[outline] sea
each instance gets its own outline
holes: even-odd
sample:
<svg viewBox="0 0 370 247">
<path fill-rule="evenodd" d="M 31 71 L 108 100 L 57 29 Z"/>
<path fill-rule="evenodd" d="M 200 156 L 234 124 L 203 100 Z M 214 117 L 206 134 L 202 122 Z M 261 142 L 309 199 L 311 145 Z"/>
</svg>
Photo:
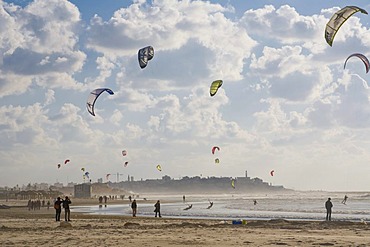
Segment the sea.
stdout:
<svg viewBox="0 0 370 247">
<path fill-rule="evenodd" d="M 183 195 L 156 195 L 154 194 L 142 195 L 137 199 L 138 211 L 137 216 L 154 217 L 154 203 L 147 203 L 148 200 L 154 201 L 161 200 L 161 211 L 162 217 L 173 218 L 205 219 L 224 220 L 268 220 L 275 219 L 298 220 L 325 220 L 326 215 L 325 202 L 330 197 L 333 204 L 332 213 L 332 221 L 355 221 L 365 222 L 370 221 L 370 192 L 335 192 L 313 191 L 296 191 L 288 193 L 258 194 L 193 194 L 185 195 L 185 203 L 183 200 Z M 121 204 L 109 204 L 109 201 L 105 204 L 90 206 L 77 206 L 71 207 L 71 212 L 78 212 L 96 215 L 123 215 L 127 216 L 131 215 L 130 201 L 126 197 Z M 348 198 L 345 204 L 342 202 L 346 194 Z M 210 202 L 213 202 L 213 206 L 208 209 Z M 189 205 L 192 205 L 191 209 L 185 210 Z"/>
</svg>

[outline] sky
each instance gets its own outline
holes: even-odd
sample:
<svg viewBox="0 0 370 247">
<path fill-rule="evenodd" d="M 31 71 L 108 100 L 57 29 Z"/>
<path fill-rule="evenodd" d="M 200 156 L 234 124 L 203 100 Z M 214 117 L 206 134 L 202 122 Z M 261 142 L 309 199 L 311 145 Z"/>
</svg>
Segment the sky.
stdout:
<svg viewBox="0 0 370 247">
<path fill-rule="evenodd" d="M 213 0 L 209 1 L 173 0 L 34 0 L 0 1 L 0 186 L 12 186 L 32 183 L 83 182 L 82 168 L 89 172 L 92 182 L 102 177 L 104 182 L 117 180 L 116 174 L 125 179 L 129 175 L 138 179 L 158 179 L 165 175 L 178 179 L 185 176 L 218 177 L 244 177 L 247 170 L 250 177 L 258 177 L 272 184 L 298 190 L 370 191 L 370 108 L 368 80 L 364 65 L 358 58 L 351 58 L 344 70 L 343 63 L 351 53 L 370 54 L 370 16 L 358 12 L 348 19 L 338 31 L 332 47 L 327 44 L 324 38 L 325 25 L 334 13 L 347 5 L 354 5 L 370 11 L 370 4 L 367 0 L 349 1 L 323 1 L 281 0 Z M 86 109 L 86 102 L 90 92 L 97 88 L 110 88 L 115 94 L 102 93 L 96 102 L 94 118 Z M 139 68 L 137 50 L 150 45 L 154 48 L 154 56 L 145 69 Z M 223 80 L 223 85 L 212 98 L 208 91 L 213 80 Z M 213 146 L 221 148 L 214 154 L 210 153 Z M 126 150 L 128 155 L 122 156 L 122 150 Z M 155 169 L 160 163 L 162 171 Z M 106 174 L 112 174 L 107 181 Z"/>
</svg>

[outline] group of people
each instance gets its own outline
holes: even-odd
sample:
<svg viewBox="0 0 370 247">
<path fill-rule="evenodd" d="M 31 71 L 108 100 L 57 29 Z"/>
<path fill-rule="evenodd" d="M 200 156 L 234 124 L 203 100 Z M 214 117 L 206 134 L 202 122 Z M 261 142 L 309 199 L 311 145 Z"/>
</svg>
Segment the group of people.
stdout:
<svg viewBox="0 0 370 247">
<path fill-rule="evenodd" d="M 60 219 L 62 208 L 63 207 L 65 211 L 65 221 L 71 221 L 70 218 L 70 209 L 69 205 L 72 203 L 70 199 L 69 199 L 67 195 L 64 200 L 59 197 L 57 199 L 54 203 L 54 207 L 56 212 L 55 217 L 56 221 L 60 221 Z"/>
<path fill-rule="evenodd" d="M 27 206 L 29 211 L 30 210 L 40 210 L 42 206 L 43 208 L 45 205 L 45 200 L 39 201 L 41 200 L 29 200 Z M 48 201 L 47 203 L 47 207 L 49 210 L 50 202 L 51 201 Z"/>
<path fill-rule="evenodd" d="M 155 216 L 156 218 L 157 216 L 162 217 L 161 215 L 160 208 L 160 200 L 159 200 L 154 204 L 155 210 L 154 208 Z M 137 203 L 135 199 L 134 199 L 131 204 L 131 206 L 133 217 L 136 217 L 137 211 Z"/>
<path fill-rule="evenodd" d="M 326 221 L 331 221 L 331 217 L 333 204 L 332 205 L 331 198 L 327 198 L 329 199 L 325 202 L 325 207 L 327 212 L 326 217 Z M 346 204 L 348 197 L 349 196 L 345 195 L 343 201 L 342 199 L 342 204 L 343 204 L 347 205 Z"/>
</svg>

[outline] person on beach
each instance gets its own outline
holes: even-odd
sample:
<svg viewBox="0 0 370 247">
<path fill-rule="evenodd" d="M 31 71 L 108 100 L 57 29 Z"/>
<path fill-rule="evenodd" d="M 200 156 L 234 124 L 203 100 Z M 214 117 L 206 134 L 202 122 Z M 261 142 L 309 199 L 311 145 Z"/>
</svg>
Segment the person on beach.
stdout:
<svg viewBox="0 0 370 247">
<path fill-rule="evenodd" d="M 342 203 L 342 204 L 346 204 L 346 202 L 348 198 L 348 197 L 349 196 L 345 195 L 343 200 Z"/>
<path fill-rule="evenodd" d="M 54 203 L 54 207 L 56 211 L 56 213 L 55 217 L 56 221 L 60 221 L 61 209 L 61 207 L 62 201 L 60 197 L 58 197 L 56 201 Z"/>
<path fill-rule="evenodd" d="M 183 201 L 185 204 L 185 195 L 183 195 Z"/>
<path fill-rule="evenodd" d="M 157 217 L 157 213 L 159 217 L 161 217 L 160 208 L 160 201 L 159 200 L 155 203 L 154 207 L 155 207 L 154 213 L 155 211 L 155 217 Z"/>
<path fill-rule="evenodd" d="M 257 200 L 253 200 L 254 205 L 255 205 L 259 204 L 257 202 Z"/>
<path fill-rule="evenodd" d="M 50 205 L 50 201 L 48 199 L 47 206 L 47 210 L 49 210 Z"/>
<path fill-rule="evenodd" d="M 64 210 L 65 208 L 65 221 L 70 221 L 70 209 L 69 204 L 71 204 L 71 200 L 70 200 L 67 195 L 65 198 L 65 200 L 63 200 L 63 205 L 62 203 Z"/>
<path fill-rule="evenodd" d="M 135 198 L 132 202 L 131 207 L 132 209 L 133 217 L 136 217 L 137 209 L 137 204 Z"/>
<path fill-rule="evenodd" d="M 333 205 L 331 201 L 331 198 L 327 198 L 329 199 L 326 201 L 325 205 L 327 212 L 326 217 L 326 221 L 331 221 L 331 217 L 332 209 Z"/>
</svg>

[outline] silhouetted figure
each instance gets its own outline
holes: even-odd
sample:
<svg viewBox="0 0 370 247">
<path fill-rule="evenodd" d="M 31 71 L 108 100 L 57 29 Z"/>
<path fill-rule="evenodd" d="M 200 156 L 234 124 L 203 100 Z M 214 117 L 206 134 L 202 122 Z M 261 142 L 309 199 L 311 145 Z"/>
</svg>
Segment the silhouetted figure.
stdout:
<svg viewBox="0 0 370 247">
<path fill-rule="evenodd" d="M 133 217 L 136 217 L 137 209 L 137 204 L 135 198 L 132 202 L 131 207 L 132 209 Z"/>
<path fill-rule="evenodd" d="M 192 208 L 193 205 L 191 204 L 186 208 L 183 210 L 188 210 Z"/>
<path fill-rule="evenodd" d="M 48 199 L 47 206 L 47 210 L 49 210 L 50 205 L 50 201 Z"/>
<path fill-rule="evenodd" d="M 343 200 L 342 203 L 342 204 L 346 204 L 346 202 L 348 198 L 348 197 L 349 196 L 345 195 Z"/>
<path fill-rule="evenodd" d="M 331 217 L 332 209 L 333 205 L 331 201 L 331 198 L 327 198 L 329 199 L 326 201 L 325 205 L 327 212 L 326 217 L 326 221 L 331 221 Z"/>
<path fill-rule="evenodd" d="M 210 202 L 210 205 L 206 208 L 209 209 L 213 206 L 213 202 Z"/>
<path fill-rule="evenodd" d="M 185 195 L 183 195 L 183 201 L 185 204 Z"/>
<path fill-rule="evenodd" d="M 132 202 L 132 198 L 131 195 L 128 197 L 130 202 Z"/>
<path fill-rule="evenodd" d="M 160 201 L 159 200 L 155 203 L 154 207 L 155 207 L 154 213 L 155 211 L 155 217 L 157 217 L 157 213 L 159 217 L 161 217 L 160 208 Z"/>
<path fill-rule="evenodd" d="M 60 197 L 58 197 L 56 201 L 54 203 L 54 207 L 56 211 L 56 213 L 55 217 L 56 221 L 60 221 L 61 209 L 61 207 L 62 201 Z"/>
<path fill-rule="evenodd" d="M 69 204 L 71 204 L 71 200 L 67 197 L 69 196 L 66 196 L 64 201 L 63 202 L 63 207 L 65 210 L 65 221 L 70 221 L 70 209 Z"/>
</svg>

